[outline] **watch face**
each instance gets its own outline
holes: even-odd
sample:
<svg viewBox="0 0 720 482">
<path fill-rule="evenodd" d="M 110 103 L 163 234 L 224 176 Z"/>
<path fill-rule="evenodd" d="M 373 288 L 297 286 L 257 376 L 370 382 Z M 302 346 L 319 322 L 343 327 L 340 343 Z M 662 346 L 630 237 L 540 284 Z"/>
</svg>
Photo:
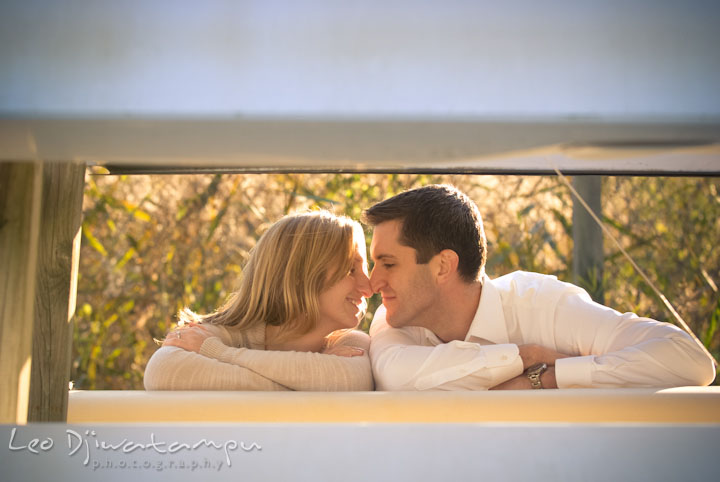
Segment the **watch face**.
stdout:
<svg viewBox="0 0 720 482">
<path fill-rule="evenodd" d="M 547 364 L 545 363 L 539 363 L 530 367 L 527 371 L 528 375 L 538 375 L 543 373 L 547 368 Z"/>
</svg>

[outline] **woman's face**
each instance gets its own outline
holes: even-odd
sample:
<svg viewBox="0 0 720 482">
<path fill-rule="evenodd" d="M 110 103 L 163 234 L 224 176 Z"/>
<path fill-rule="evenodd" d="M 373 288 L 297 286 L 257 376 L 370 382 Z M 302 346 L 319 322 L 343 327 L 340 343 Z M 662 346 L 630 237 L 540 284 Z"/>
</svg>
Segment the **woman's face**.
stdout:
<svg viewBox="0 0 720 482">
<path fill-rule="evenodd" d="M 318 324 L 324 325 L 333 330 L 356 327 L 364 315 L 367 307 L 367 303 L 364 298 L 372 295 L 369 282 L 365 247 L 364 242 L 358 245 L 354 257 L 353 267 L 347 275 L 335 284 L 321 292 L 319 299 L 319 306 L 320 310 Z"/>
</svg>

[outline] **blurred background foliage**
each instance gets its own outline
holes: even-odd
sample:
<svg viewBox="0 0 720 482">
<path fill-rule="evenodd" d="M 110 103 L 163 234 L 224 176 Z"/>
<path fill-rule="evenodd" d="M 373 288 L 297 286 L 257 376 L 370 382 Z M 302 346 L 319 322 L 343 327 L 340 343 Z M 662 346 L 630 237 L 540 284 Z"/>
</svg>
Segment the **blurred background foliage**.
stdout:
<svg viewBox="0 0 720 482">
<path fill-rule="evenodd" d="M 469 195 L 481 208 L 489 244 L 488 274 L 493 278 L 519 269 L 553 274 L 563 280 L 572 281 L 572 197 L 567 189 L 556 177 L 322 174 L 250 174 L 246 175 L 88 176 L 84 202 L 83 238 L 74 333 L 72 379 L 77 389 L 141 389 L 144 365 L 157 347 L 152 338 L 161 338 L 176 325 L 176 313 L 186 305 L 196 312 L 209 313 L 222 304 L 237 283 L 250 250 L 267 227 L 285 213 L 322 208 L 359 219 L 363 208 L 406 189 L 432 183 L 452 183 Z M 658 286 L 717 358 L 720 351 L 718 324 L 720 317 L 720 251 L 714 248 L 720 237 L 720 180 L 713 178 L 642 178 L 610 177 L 603 179 L 603 218 L 613 233 Z M 659 300 L 614 246 L 606 240 L 603 285 L 606 304 L 620 311 L 631 311 L 663 321 L 672 321 Z M 361 328 L 366 330 L 381 299 L 375 295 Z M 372 233 L 367 229 L 368 246 Z"/>
</svg>

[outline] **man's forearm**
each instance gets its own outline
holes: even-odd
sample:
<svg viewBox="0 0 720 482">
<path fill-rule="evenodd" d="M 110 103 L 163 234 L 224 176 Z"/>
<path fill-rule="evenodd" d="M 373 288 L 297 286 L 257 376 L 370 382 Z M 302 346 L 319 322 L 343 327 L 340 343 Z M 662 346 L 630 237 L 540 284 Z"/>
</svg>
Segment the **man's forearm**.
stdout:
<svg viewBox="0 0 720 482">
<path fill-rule="evenodd" d="M 522 358 L 524 370 L 538 363 L 545 363 L 549 366 L 554 366 L 558 359 L 567 358 L 570 356 L 569 355 L 535 344 L 526 344 L 522 345 L 518 345 L 519 356 Z"/>
</svg>

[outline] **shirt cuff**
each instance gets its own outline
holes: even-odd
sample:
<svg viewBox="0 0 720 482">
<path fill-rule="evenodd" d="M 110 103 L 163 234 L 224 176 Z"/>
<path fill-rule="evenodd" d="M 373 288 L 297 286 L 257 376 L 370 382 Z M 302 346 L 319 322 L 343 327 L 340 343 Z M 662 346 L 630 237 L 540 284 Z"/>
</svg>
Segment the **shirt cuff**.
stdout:
<svg viewBox="0 0 720 482">
<path fill-rule="evenodd" d="M 482 345 L 482 350 L 486 358 L 488 367 L 500 367 L 507 366 L 519 361 L 522 367 L 522 361 L 519 357 L 519 347 L 515 344 L 497 344 L 495 345 Z M 523 373 L 521 369 L 519 373 Z"/>
<path fill-rule="evenodd" d="M 465 377 L 477 374 L 482 374 L 484 389 L 495 385 L 498 380 L 504 381 L 522 373 L 522 364 L 517 345 L 513 344 L 487 345 L 480 346 L 474 343 L 455 341 L 442 346 L 445 348 L 451 348 L 455 350 L 469 350 L 475 353 L 468 361 L 459 365 L 450 365 L 443 369 L 433 370 L 427 375 L 418 377 L 414 385 L 415 390 L 428 390 Z M 422 372 L 426 365 L 430 365 L 434 360 L 432 355 L 418 371 Z M 433 357 L 442 358 L 443 354 L 437 351 Z"/>
<path fill-rule="evenodd" d="M 557 359 L 555 365 L 555 375 L 558 388 L 585 388 L 592 387 L 592 373 L 594 366 L 595 356 L 582 356 Z"/>
</svg>

